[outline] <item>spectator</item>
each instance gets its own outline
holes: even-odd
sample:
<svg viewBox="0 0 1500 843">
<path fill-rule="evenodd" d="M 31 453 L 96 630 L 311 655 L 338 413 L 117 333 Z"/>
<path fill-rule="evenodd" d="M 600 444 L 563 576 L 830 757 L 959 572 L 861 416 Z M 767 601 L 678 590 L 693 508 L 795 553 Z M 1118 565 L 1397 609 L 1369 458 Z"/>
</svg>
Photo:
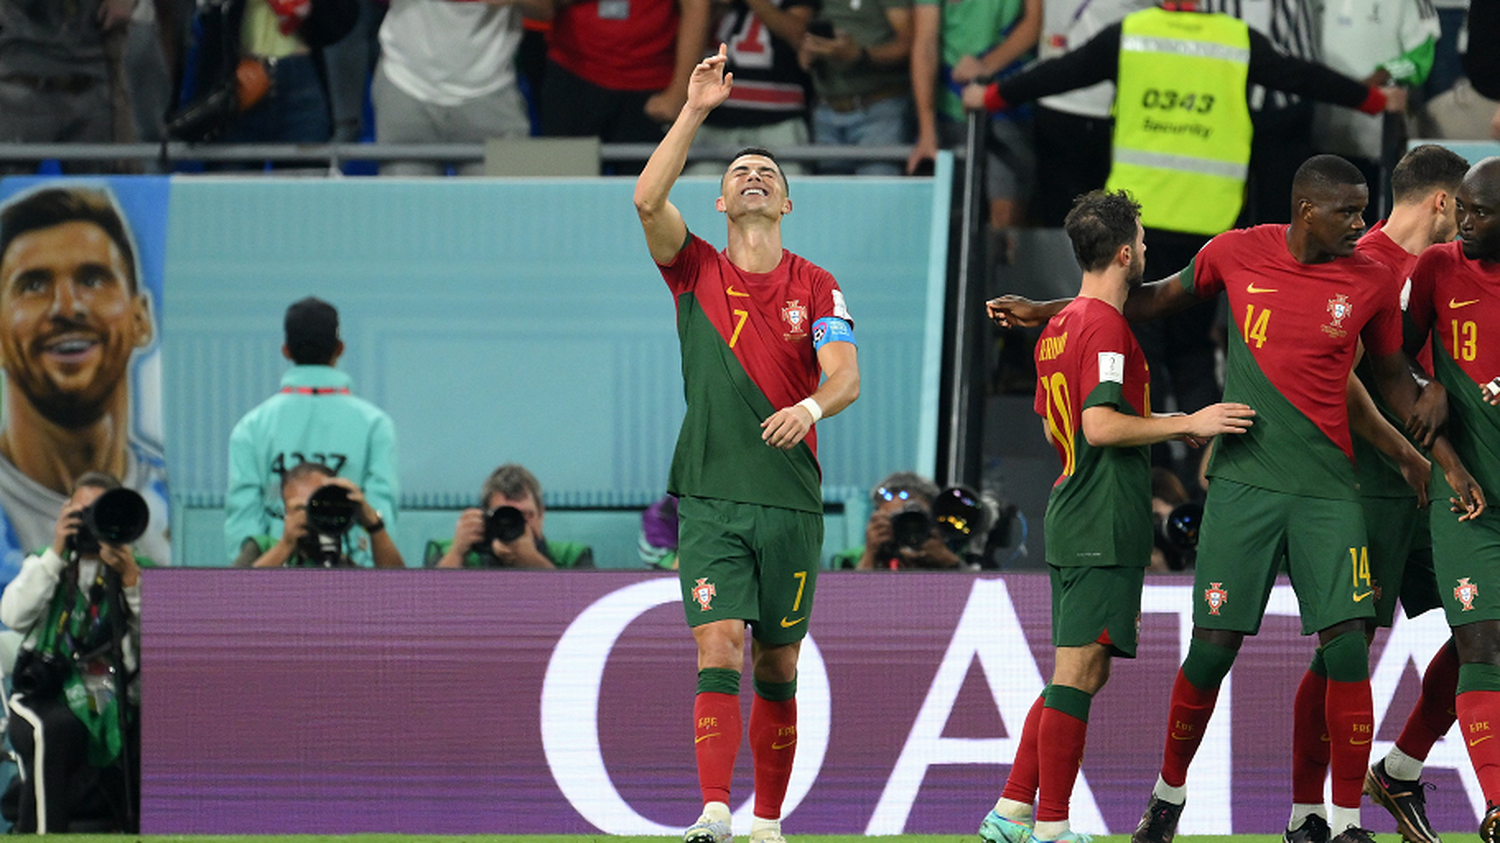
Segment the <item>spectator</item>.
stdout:
<svg viewBox="0 0 1500 843">
<path fill-rule="evenodd" d="M 512 463 L 499 466 L 486 480 L 479 496 L 484 508 L 469 508 L 460 515 L 451 542 L 429 541 L 425 556 L 429 566 L 444 568 L 480 568 L 577 569 L 594 567 L 592 549 L 582 543 L 550 541 L 544 537 L 545 510 L 541 485 L 532 473 L 521 465 Z"/>
<path fill-rule="evenodd" d="M 59 512 L 50 544 L 24 561 L 21 571 L 0 596 L 0 621 L 26 635 L 14 673 L 8 736 L 19 758 L 19 801 L 12 831 L 42 834 L 90 830 L 134 833 L 138 828 L 135 797 L 139 782 L 140 569 L 153 563 L 134 555 L 131 546 L 102 543 L 85 528 L 79 514 L 107 491 L 121 489 L 120 481 L 99 471 L 82 474 Z M 122 697 L 117 683 L 123 678 L 127 691 Z"/>
<path fill-rule="evenodd" d="M 661 570 L 678 570 L 678 519 L 677 515 L 678 499 L 675 495 L 667 494 L 647 508 L 642 514 L 642 528 L 638 543 L 638 549 L 641 561 L 646 567 Z"/>
<path fill-rule="evenodd" d="M 1500 39 L 1500 0 L 1471 0 L 1467 20 L 1468 46 L 1463 57 L 1463 69 L 1472 82 L 1476 91 L 1489 99 L 1500 99 L 1500 52 L 1493 48 Z"/>
<path fill-rule="evenodd" d="M 114 139 L 109 67 L 104 49 L 107 36 L 124 28 L 132 9 L 129 0 L 79 0 L 75 2 L 0 2 L 0 143 L 108 143 Z M 0 173 L 34 171 L 39 162 L 0 162 Z M 70 164 L 70 171 L 88 171 Z"/>
<path fill-rule="evenodd" d="M 801 40 L 799 62 L 809 71 L 818 100 L 812 114 L 814 143 L 830 145 L 895 146 L 911 143 L 912 104 L 908 63 L 913 42 L 912 0 L 883 0 L 866 4 L 863 0 L 831 0 L 821 9 L 821 18 L 831 26 L 833 38 L 810 32 Z M 891 162 L 869 162 L 857 165 L 840 162 L 824 162 L 818 169 L 822 174 L 899 175 L 900 167 Z"/>
<path fill-rule="evenodd" d="M 530 136 L 532 125 L 517 84 L 515 56 L 522 37 L 522 14 L 544 15 L 547 11 L 545 0 L 505 0 L 491 3 L 459 2 L 452 0 L 393 0 L 380 31 L 382 54 L 372 86 L 377 138 L 381 143 L 481 143 L 490 138 Z M 445 166 L 436 162 L 393 161 L 381 165 L 382 175 L 442 175 Z M 460 175 L 483 175 L 484 165 L 480 160 L 455 165 Z"/>
<path fill-rule="evenodd" d="M 368 138 L 374 127 L 366 124 L 365 105 L 371 87 L 372 73 L 381 54 L 379 33 L 389 5 L 388 0 L 356 0 L 358 8 L 357 18 L 349 33 L 323 50 L 332 122 L 332 140 L 336 142 L 353 142 Z"/>
<path fill-rule="evenodd" d="M 735 83 L 726 102 L 709 114 L 695 141 L 695 147 L 719 150 L 725 154 L 718 160 L 702 160 L 688 168 L 687 173 L 721 175 L 726 168 L 731 153 L 746 146 L 783 147 L 809 144 L 807 93 L 809 79 L 798 61 L 798 49 L 818 0 L 730 0 L 715 7 L 718 18 L 716 40 L 726 45 Z M 804 167 L 791 163 L 782 166 L 786 174 L 806 173 Z"/>
<path fill-rule="evenodd" d="M 1321 58 L 1331 69 L 1377 86 L 1395 84 L 1410 88 L 1423 85 L 1432 67 L 1440 28 L 1436 10 L 1428 0 L 1383 4 L 1378 0 L 1347 0 L 1323 5 L 1321 15 Z M 1369 115 L 1320 103 L 1314 112 L 1313 137 L 1317 151 L 1341 155 L 1359 167 L 1372 187 L 1372 200 L 1366 209 L 1366 221 L 1372 223 L 1390 211 L 1389 178 L 1383 174 L 1382 161 L 1386 149 L 1404 146 L 1404 123 L 1398 119 L 1385 120 L 1383 115 Z"/>
<path fill-rule="evenodd" d="M 281 495 L 285 519 L 279 539 L 265 534 L 246 536 L 232 565 L 239 568 L 296 567 L 348 568 L 357 566 L 349 547 L 348 533 L 355 523 L 369 536 L 373 566 L 380 568 L 403 568 L 404 562 L 389 533 L 380 512 L 372 506 L 358 486 L 346 477 L 338 477 L 327 465 L 306 461 L 290 468 L 282 478 Z"/>
<path fill-rule="evenodd" d="M 48 187 L 19 196 L 0 209 L 0 310 L 6 317 L 0 327 L 0 355 L 5 373 L 0 431 L 0 561 L 16 565 L 28 550 L 47 545 L 54 532 L 55 518 L 78 479 L 91 471 L 104 471 L 145 496 L 151 509 L 151 525 L 139 543 L 142 553 L 164 564 L 170 560 L 166 476 L 161 453 L 138 437 L 131 413 L 131 373 L 134 353 L 151 345 L 154 335 L 149 296 L 141 282 L 133 236 L 109 193 L 100 188 Z"/>
<path fill-rule="evenodd" d="M 604 143 L 655 143 L 661 141 L 664 125 L 672 122 L 686 101 L 688 78 L 704 51 L 709 21 L 709 0 L 550 0 L 553 11 L 551 40 L 539 108 L 544 136 L 598 136 Z M 639 172 L 638 162 L 620 171 Z"/>
<path fill-rule="evenodd" d="M 950 147 L 962 144 L 966 118 L 960 96 L 963 86 L 1012 72 L 1033 56 L 1041 28 L 1042 0 L 965 0 L 961 2 L 917 1 L 914 8 L 914 42 L 910 69 L 917 121 L 917 142 L 907 162 L 907 172 L 914 172 L 919 164 L 934 157 L 940 145 Z M 1021 224 L 1036 167 L 1030 135 L 1029 117 L 1023 113 L 998 114 L 987 122 L 986 193 L 989 204 L 989 225 L 994 230 Z"/>
<path fill-rule="evenodd" d="M 393 531 L 397 518 L 398 491 L 395 430 L 391 417 L 370 402 L 352 395 L 350 377 L 334 368 L 343 352 L 337 310 L 321 299 L 309 297 L 292 304 L 286 311 L 283 355 L 295 364 L 282 378 L 280 392 L 250 411 L 234 426 L 229 443 L 229 482 L 226 500 L 225 545 L 227 559 L 239 557 L 248 536 L 279 536 L 280 523 L 271 519 L 269 507 L 284 493 L 285 476 L 300 463 L 311 462 L 325 465 L 334 476 L 348 478 L 365 491 L 382 524 Z M 359 564 L 370 564 L 370 549 L 361 541 L 354 553 Z"/>
<path fill-rule="evenodd" d="M 872 511 L 866 526 L 866 543 L 862 546 L 850 548 L 835 555 L 832 567 L 864 570 L 935 569 L 958 569 L 965 561 L 949 547 L 932 516 L 932 506 L 939 494 L 937 486 L 922 476 L 908 472 L 897 472 L 886 477 L 871 493 Z"/>
<path fill-rule="evenodd" d="M 214 136 L 227 143 L 322 143 L 330 140 L 332 129 L 329 100 L 320 59 L 321 49 L 346 35 L 358 19 L 357 0 L 225 0 L 224 4 L 199 7 L 200 36 L 194 83 L 197 102 L 210 97 L 225 85 L 235 90 L 248 77 L 260 77 L 253 103 L 245 102 L 246 94 L 239 94 L 240 111 L 229 111 L 203 129 L 204 136 Z"/>
</svg>

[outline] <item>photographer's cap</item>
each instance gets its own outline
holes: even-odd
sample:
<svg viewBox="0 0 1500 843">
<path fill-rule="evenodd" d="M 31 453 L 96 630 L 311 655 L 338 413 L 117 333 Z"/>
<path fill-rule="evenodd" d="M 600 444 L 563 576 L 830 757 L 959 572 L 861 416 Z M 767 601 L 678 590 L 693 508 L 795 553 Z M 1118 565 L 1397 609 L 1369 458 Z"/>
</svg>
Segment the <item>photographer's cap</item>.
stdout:
<svg viewBox="0 0 1500 843">
<path fill-rule="evenodd" d="M 284 321 L 285 342 L 294 359 L 300 361 L 323 361 L 329 359 L 340 341 L 338 312 L 331 304 L 318 298 L 309 296 L 294 303 L 287 308 Z"/>
</svg>

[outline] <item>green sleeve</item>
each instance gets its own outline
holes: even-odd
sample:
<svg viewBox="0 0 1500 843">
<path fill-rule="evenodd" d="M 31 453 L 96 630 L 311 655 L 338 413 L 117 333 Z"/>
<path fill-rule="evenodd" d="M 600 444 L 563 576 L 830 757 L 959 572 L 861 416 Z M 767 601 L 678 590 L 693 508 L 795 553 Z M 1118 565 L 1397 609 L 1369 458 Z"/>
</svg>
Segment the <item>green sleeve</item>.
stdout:
<svg viewBox="0 0 1500 843">
<path fill-rule="evenodd" d="M 1393 81 L 1412 86 L 1423 85 L 1434 65 L 1436 40 L 1432 38 L 1428 38 L 1413 49 L 1394 59 L 1382 63 L 1378 66 L 1389 73 Z"/>
<path fill-rule="evenodd" d="M 855 569 L 864 553 L 865 546 L 861 545 L 846 549 L 834 554 L 831 558 L 831 567 L 836 570 L 843 569 Z"/>
</svg>

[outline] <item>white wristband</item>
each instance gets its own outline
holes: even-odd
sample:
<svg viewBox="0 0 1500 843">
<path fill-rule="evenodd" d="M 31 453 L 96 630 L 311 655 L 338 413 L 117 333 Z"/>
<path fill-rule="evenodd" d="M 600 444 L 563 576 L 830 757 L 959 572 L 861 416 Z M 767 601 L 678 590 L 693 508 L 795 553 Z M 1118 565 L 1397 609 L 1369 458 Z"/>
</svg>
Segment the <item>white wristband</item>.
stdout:
<svg viewBox="0 0 1500 843">
<path fill-rule="evenodd" d="M 823 416 L 822 408 L 819 405 L 812 397 L 808 397 L 799 402 L 796 406 L 802 407 L 808 411 L 812 418 L 814 424 L 818 422 Z"/>
</svg>

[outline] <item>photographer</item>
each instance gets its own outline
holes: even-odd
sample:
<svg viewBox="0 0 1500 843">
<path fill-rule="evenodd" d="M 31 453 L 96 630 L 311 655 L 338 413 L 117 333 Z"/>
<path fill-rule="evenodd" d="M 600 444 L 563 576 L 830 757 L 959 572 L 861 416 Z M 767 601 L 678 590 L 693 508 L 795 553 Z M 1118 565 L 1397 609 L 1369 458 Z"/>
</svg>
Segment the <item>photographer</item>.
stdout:
<svg viewBox="0 0 1500 843">
<path fill-rule="evenodd" d="M 425 555 L 428 565 L 443 568 L 486 568 L 567 569 L 594 568 L 592 549 L 582 543 L 548 541 L 543 533 L 545 515 L 540 484 L 532 473 L 519 464 L 505 464 L 496 469 L 485 482 L 479 495 L 484 508 L 466 509 L 460 516 L 451 542 L 429 541 Z"/>
<path fill-rule="evenodd" d="M 80 477 L 58 516 L 52 545 L 25 559 L 20 572 L 0 597 L 0 621 L 26 635 L 14 670 L 8 735 L 22 768 L 4 803 L 17 831 L 42 833 L 84 830 L 134 832 L 138 825 L 135 799 L 139 780 L 139 645 L 140 569 L 153 563 L 134 557 L 129 544 L 109 542 L 107 537 L 132 541 L 144 531 L 148 515 L 144 501 L 109 475 L 90 471 Z M 129 529 L 115 529 L 115 520 L 121 495 L 127 497 Z M 116 695 L 122 676 L 129 690 L 125 700 Z M 104 507 L 94 505 L 108 491 L 113 493 Z"/>
<path fill-rule="evenodd" d="M 406 565 L 386 529 L 382 514 L 371 506 L 358 486 L 350 479 L 336 476 L 324 464 L 308 462 L 296 465 L 285 473 L 281 488 L 285 516 L 282 534 L 278 540 L 267 535 L 246 537 L 233 567 L 357 567 L 350 554 L 348 533 L 356 523 L 368 536 L 368 546 L 376 568 L 402 568 Z"/>
<path fill-rule="evenodd" d="M 946 543 L 932 516 L 932 505 L 940 493 L 938 487 L 922 476 L 908 472 L 898 472 L 886 477 L 872 492 L 871 501 L 873 509 L 866 525 L 866 544 L 862 547 L 847 549 L 834 557 L 834 568 L 853 567 L 860 570 L 955 569 L 962 567 L 964 561 Z"/>
</svg>

